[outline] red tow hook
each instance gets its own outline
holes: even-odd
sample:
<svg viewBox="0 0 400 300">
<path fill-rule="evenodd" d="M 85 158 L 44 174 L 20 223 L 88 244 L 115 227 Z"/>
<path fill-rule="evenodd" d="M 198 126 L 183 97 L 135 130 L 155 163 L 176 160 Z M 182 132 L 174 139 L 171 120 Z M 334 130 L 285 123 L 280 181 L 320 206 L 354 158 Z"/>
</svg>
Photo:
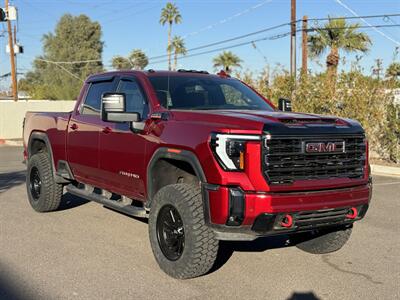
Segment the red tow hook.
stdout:
<svg viewBox="0 0 400 300">
<path fill-rule="evenodd" d="M 287 214 L 288 215 L 285 215 L 280 224 L 283 227 L 288 228 L 292 227 L 293 223 L 293 217 L 291 215 Z"/>
<path fill-rule="evenodd" d="M 351 219 L 355 219 L 358 215 L 358 213 L 357 208 L 353 207 L 350 210 L 349 208 L 349 212 L 346 216 L 346 218 Z"/>
</svg>

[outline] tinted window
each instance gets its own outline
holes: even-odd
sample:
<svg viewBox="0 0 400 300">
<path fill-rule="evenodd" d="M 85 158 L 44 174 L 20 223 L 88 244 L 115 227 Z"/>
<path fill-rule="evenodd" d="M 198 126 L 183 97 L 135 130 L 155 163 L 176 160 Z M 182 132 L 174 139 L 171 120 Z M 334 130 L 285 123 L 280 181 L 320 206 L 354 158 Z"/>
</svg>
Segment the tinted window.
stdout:
<svg viewBox="0 0 400 300">
<path fill-rule="evenodd" d="M 242 106 L 246 106 L 250 101 L 244 94 L 237 89 L 229 85 L 223 84 L 221 87 L 225 100 L 227 104 Z"/>
<path fill-rule="evenodd" d="M 160 102 L 164 106 L 173 109 L 191 109 L 195 110 L 216 109 L 231 109 L 254 110 L 264 110 L 273 111 L 273 108 L 261 97 L 251 89 L 238 80 L 230 78 L 222 78 L 214 76 L 194 76 L 186 75 L 184 76 L 153 76 L 149 78 Z"/>
<path fill-rule="evenodd" d="M 126 97 L 126 111 L 129 112 L 138 112 L 140 113 L 142 117 L 146 114 L 145 110 L 146 106 L 146 101 L 140 88 L 137 82 L 128 80 L 121 80 L 118 87 L 118 92 L 125 93 Z"/>
<path fill-rule="evenodd" d="M 111 81 L 104 81 L 102 82 L 95 82 L 90 85 L 85 101 L 83 105 L 82 114 L 98 114 L 100 113 L 101 101 L 101 95 L 107 92 L 113 92 L 113 82 Z"/>
</svg>

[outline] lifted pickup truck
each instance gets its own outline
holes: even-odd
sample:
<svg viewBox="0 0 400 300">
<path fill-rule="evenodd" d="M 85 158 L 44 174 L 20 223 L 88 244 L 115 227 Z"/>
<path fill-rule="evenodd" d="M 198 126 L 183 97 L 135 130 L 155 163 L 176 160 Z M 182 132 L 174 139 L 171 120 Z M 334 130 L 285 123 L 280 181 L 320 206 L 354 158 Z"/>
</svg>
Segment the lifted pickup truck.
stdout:
<svg viewBox="0 0 400 300">
<path fill-rule="evenodd" d="M 161 269 L 171 276 L 182 279 L 195 277 L 208 273 L 216 258 L 220 240 L 253 240 L 259 236 L 287 235 L 293 238 L 297 247 L 307 252 L 319 254 L 339 250 L 350 237 L 354 222 L 363 218 L 367 211 L 371 194 L 371 185 L 368 160 L 368 147 L 364 132 L 359 123 L 348 119 L 282 111 L 275 108 L 273 104 L 244 83 L 225 74 L 211 75 L 206 72 L 181 70 L 172 72 L 150 70 L 111 72 L 90 76 L 84 84 L 74 110 L 70 113 L 27 112 L 24 124 L 24 154 L 27 161 L 27 191 L 30 204 L 38 213 L 56 210 L 60 204 L 64 188 L 70 193 L 132 216 L 148 218 L 150 243 L 155 257 Z"/>
</svg>

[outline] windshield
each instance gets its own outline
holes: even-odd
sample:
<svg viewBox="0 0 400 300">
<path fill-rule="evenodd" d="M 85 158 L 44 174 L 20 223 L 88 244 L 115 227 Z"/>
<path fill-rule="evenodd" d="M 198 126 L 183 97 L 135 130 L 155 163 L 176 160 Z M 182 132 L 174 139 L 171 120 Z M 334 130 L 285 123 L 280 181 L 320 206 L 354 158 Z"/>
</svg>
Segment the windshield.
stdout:
<svg viewBox="0 0 400 300">
<path fill-rule="evenodd" d="M 168 76 L 151 76 L 149 79 L 153 87 L 162 106 L 171 109 L 186 109 L 195 110 L 218 109 L 258 110 L 262 110 L 273 111 L 273 108 L 251 89 L 238 80 L 229 78 L 223 78 L 207 76 Z"/>
</svg>

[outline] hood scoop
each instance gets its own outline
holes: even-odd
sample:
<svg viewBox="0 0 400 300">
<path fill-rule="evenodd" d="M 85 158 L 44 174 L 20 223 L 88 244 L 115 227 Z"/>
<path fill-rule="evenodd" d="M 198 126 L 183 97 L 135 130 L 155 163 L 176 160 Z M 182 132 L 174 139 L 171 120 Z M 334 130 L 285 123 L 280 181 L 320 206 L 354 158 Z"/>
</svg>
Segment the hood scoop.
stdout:
<svg viewBox="0 0 400 300">
<path fill-rule="evenodd" d="M 278 118 L 279 121 L 284 124 L 288 126 L 296 126 L 317 125 L 323 125 L 342 126 L 346 126 L 347 124 L 343 121 L 339 119 L 335 118 Z"/>
</svg>

